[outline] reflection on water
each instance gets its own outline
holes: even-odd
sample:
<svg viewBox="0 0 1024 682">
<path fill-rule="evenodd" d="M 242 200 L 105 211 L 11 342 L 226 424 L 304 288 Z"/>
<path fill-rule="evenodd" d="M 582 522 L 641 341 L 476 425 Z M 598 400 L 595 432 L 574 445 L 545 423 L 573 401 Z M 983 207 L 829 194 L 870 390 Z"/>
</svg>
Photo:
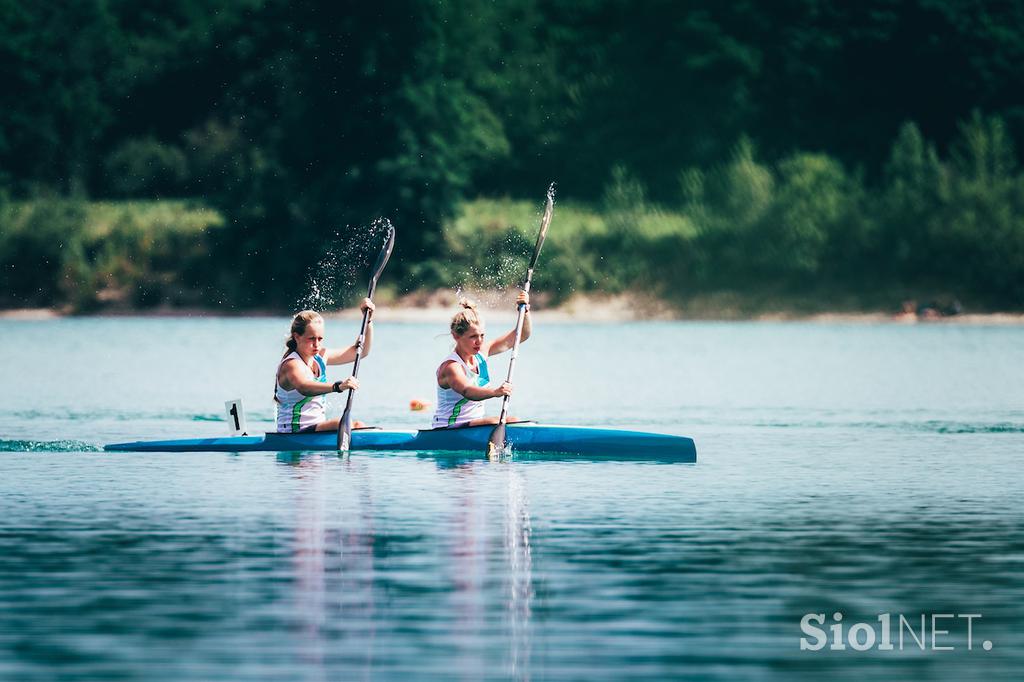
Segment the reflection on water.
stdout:
<svg viewBox="0 0 1024 682">
<path fill-rule="evenodd" d="M 473 481 L 474 463 L 463 463 L 447 471 L 453 478 L 453 487 L 456 495 L 451 512 L 451 527 L 453 534 L 447 573 L 453 587 L 448 604 L 454 615 L 454 629 L 461 636 L 457 639 L 453 670 L 463 679 L 479 679 L 486 667 L 476 638 L 485 628 L 485 603 L 483 597 L 487 579 L 487 509 L 480 504 Z"/>
<path fill-rule="evenodd" d="M 346 665 L 352 674 L 361 669 L 368 677 L 373 668 L 375 626 L 374 611 L 374 543 L 372 495 L 369 474 L 365 464 L 346 457 L 340 460 L 340 465 L 353 483 L 353 497 L 348 500 L 331 500 L 325 480 L 330 475 L 326 468 L 330 456 L 280 453 L 277 460 L 294 468 L 299 485 L 295 489 L 295 538 L 292 546 L 295 594 L 294 606 L 301 625 L 300 656 L 307 670 L 317 672 L 315 679 L 331 679 L 328 670 L 328 653 L 333 657 L 336 653 L 333 641 L 339 628 L 350 643 L 345 658 Z M 344 512 L 331 523 L 327 507 L 341 504 Z"/>
<path fill-rule="evenodd" d="M 0 326 L 0 540 L 0 680 L 29 681 L 532 679 L 1017 680 L 1024 665 L 1024 391 L 1024 329 L 799 325 L 568 325 L 536 331 L 517 386 L 517 413 L 545 414 L 549 421 L 617 425 L 694 436 L 702 453 L 698 464 L 574 461 L 513 456 L 510 462 L 420 454 L 123 454 L 94 452 L 95 443 L 220 433 L 220 423 L 193 417 L 216 412 L 225 398 L 242 394 L 256 416 L 268 386 L 265 374 L 237 369 L 274 366 L 281 320 L 66 320 L 53 325 Z M 848 623 L 876 621 L 878 614 L 981 614 L 973 634 L 994 648 L 966 650 L 963 630 L 948 636 L 955 651 L 800 651 L 800 622 L 804 613 L 837 613 Z M 368 364 L 359 402 L 387 425 L 418 426 L 407 397 L 426 393 L 411 366 L 434 366 L 431 326 L 380 325 L 374 355 L 402 361 Z M 36 337 L 50 339 L 68 392 L 43 394 L 20 363 Z M 225 337 L 272 340 L 239 348 L 236 364 L 211 365 L 204 379 L 187 369 Z M 143 362 L 137 348 L 151 349 L 162 362 Z M 629 365 L 606 362 L 632 347 Z"/>
<path fill-rule="evenodd" d="M 451 496 L 445 499 L 449 519 L 442 524 L 443 535 L 432 548 L 429 537 L 384 535 L 381 545 L 390 548 L 381 559 L 405 557 L 378 577 L 376 570 L 372 472 L 364 460 L 329 455 L 281 453 L 277 458 L 295 482 L 294 525 L 290 549 L 292 596 L 285 598 L 296 619 L 297 655 L 313 679 L 330 679 L 332 666 L 343 662 L 349 675 L 371 678 L 396 666 L 387 659 L 393 645 L 387 642 L 399 632 L 425 627 L 424 636 L 450 641 L 451 675 L 468 681 L 497 675 L 505 679 L 530 679 L 533 592 L 530 513 L 523 470 L 508 463 L 490 466 L 479 460 L 452 465 L 449 457 L 434 462 L 450 487 Z M 437 598 L 436 608 L 428 613 L 414 609 L 385 633 L 383 650 L 378 650 L 376 600 L 382 598 L 385 618 L 405 613 L 408 605 L 394 595 L 412 587 Z M 478 483 L 481 477 L 505 487 L 504 497 L 488 499 Z M 330 497 L 338 492 L 326 482 L 341 472 L 347 484 L 342 499 Z M 396 549 L 405 543 L 415 543 L 416 555 Z M 430 631 L 439 624 L 444 631 Z"/>
<path fill-rule="evenodd" d="M 0 497 L 0 667 L 10 679 L 199 679 L 673 679 L 684 675 L 733 680 L 738 669 L 760 678 L 959 679 L 982 670 L 989 679 L 1011 678 L 1022 662 L 1024 537 L 1015 460 L 994 441 L 967 467 L 950 465 L 952 453 L 933 449 L 934 466 L 884 453 L 882 439 L 871 444 L 863 467 L 842 463 L 856 453 L 839 448 L 817 469 L 767 443 L 776 454 L 773 468 L 757 470 L 757 451 L 736 468 L 712 456 L 702 465 L 466 461 L 458 464 L 408 456 L 339 458 L 333 455 L 109 455 L 54 453 L 0 460 L 20 484 Z M 993 651 L 963 651 L 963 632 L 951 637 L 956 652 L 867 653 L 798 651 L 799 621 L 804 613 L 837 612 L 854 621 L 874 621 L 879 613 L 982 613 L 975 635 L 996 642 Z M 53 471 L 61 471 L 61 495 L 54 495 Z"/>
<path fill-rule="evenodd" d="M 305 644 L 300 655 L 311 671 L 323 671 L 324 653 L 324 637 L 323 630 L 329 621 L 326 583 L 328 578 L 327 561 L 328 532 L 324 519 L 325 494 L 320 457 L 299 458 L 296 463 L 300 484 L 297 488 L 295 538 L 293 546 L 293 562 L 295 574 L 296 603 L 302 623 L 302 633 Z M 316 678 L 323 679 L 322 673 Z"/>
<path fill-rule="evenodd" d="M 530 663 L 532 602 L 534 595 L 532 577 L 532 561 L 530 540 L 531 532 L 528 501 L 521 468 L 507 466 L 508 490 L 505 520 L 506 525 L 505 546 L 508 563 L 508 610 L 510 618 L 510 660 L 508 665 L 512 678 L 525 679 L 529 677 Z"/>
</svg>

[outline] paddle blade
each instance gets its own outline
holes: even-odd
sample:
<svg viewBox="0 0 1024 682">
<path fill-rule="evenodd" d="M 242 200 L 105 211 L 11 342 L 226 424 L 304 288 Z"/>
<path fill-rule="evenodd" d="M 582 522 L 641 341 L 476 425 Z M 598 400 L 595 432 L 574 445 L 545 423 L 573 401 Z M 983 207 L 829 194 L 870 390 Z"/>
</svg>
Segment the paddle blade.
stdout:
<svg viewBox="0 0 1024 682">
<path fill-rule="evenodd" d="M 535 268 L 549 227 L 553 216 L 553 206 L 555 190 L 555 186 L 553 182 L 549 187 L 544 210 L 541 221 L 541 224 L 533 255 L 528 269 L 531 271 Z"/>
<path fill-rule="evenodd" d="M 500 423 L 495 426 L 488 443 L 487 454 L 489 459 L 494 460 L 498 459 L 506 447 L 506 427 L 504 423 Z"/>
<path fill-rule="evenodd" d="M 383 222 L 387 225 L 387 230 L 383 247 L 379 255 L 371 277 L 368 294 L 372 298 L 377 283 L 392 253 L 394 247 L 396 232 L 394 227 L 387 218 L 382 218 Z"/>
<path fill-rule="evenodd" d="M 347 410 L 339 425 L 337 443 L 337 448 L 339 452 L 349 452 L 351 443 L 351 433 L 352 427 L 350 414 Z"/>
</svg>

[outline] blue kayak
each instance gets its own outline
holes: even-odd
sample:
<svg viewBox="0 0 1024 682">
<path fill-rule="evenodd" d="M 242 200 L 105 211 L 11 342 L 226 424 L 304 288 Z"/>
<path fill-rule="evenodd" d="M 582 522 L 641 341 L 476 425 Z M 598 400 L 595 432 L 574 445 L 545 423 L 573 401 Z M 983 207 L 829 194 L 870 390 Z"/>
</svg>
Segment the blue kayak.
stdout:
<svg viewBox="0 0 1024 682">
<path fill-rule="evenodd" d="M 652 459 L 677 462 L 696 462 L 696 452 L 693 440 L 687 437 L 623 430 L 574 426 L 544 425 L 529 422 L 508 425 L 506 433 L 513 453 L 551 454 L 614 459 Z M 268 433 L 264 435 L 193 439 L 127 442 L 105 445 L 106 451 L 158 452 L 337 451 L 337 438 L 335 432 L 314 432 L 310 433 Z M 403 431 L 372 429 L 357 429 L 352 432 L 351 450 L 356 451 L 396 451 L 485 453 L 493 425 L 461 428 Z"/>
</svg>

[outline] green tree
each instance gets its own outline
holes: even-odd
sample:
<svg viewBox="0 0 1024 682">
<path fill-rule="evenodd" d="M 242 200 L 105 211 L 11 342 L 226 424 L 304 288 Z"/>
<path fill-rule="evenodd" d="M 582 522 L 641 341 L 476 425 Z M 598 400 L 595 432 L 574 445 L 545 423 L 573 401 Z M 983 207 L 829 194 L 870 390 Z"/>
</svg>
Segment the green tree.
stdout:
<svg viewBox="0 0 1024 682">
<path fill-rule="evenodd" d="M 165 144 L 151 137 L 128 139 L 107 156 L 104 166 L 107 185 L 120 196 L 180 196 L 189 176 L 186 156 L 177 146 Z"/>
<path fill-rule="evenodd" d="M 754 147 L 749 138 L 743 137 L 733 148 L 732 157 L 727 163 L 714 167 L 702 184 L 703 203 L 689 205 L 690 216 L 699 226 L 697 245 L 699 252 L 697 267 L 700 279 L 710 285 L 731 287 L 747 284 L 753 273 L 752 263 L 761 248 L 759 227 L 775 201 L 776 179 L 770 168 L 756 160 Z"/>
<path fill-rule="evenodd" d="M 230 221 L 219 250 L 241 301 L 286 304 L 304 287 L 306 273 L 324 251 L 366 241 L 360 228 L 379 215 L 391 218 L 401 232 L 395 256 L 396 273 L 432 254 L 440 224 L 471 185 L 476 170 L 509 151 L 501 123 L 487 103 L 472 56 L 476 44 L 497 29 L 442 3 L 396 2 L 379 5 L 320 5 L 282 0 L 269 0 L 253 10 L 250 32 L 233 35 L 223 48 L 238 68 L 220 102 L 220 114 L 193 128 L 187 139 L 216 147 L 217 153 L 192 153 L 217 202 Z M 341 268 L 361 276 L 360 254 L 350 251 L 340 254 Z"/>
<path fill-rule="evenodd" d="M 933 144 L 926 142 L 917 126 L 908 121 L 901 128 L 892 148 L 884 175 L 884 185 L 880 194 L 879 205 L 883 239 L 881 245 L 883 252 L 877 254 L 878 263 L 885 265 L 886 275 L 894 279 L 913 279 L 929 271 L 935 255 L 935 247 L 932 242 L 933 225 L 949 200 L 949 177 Z"/>
<path fill-rule="evenodd" d="M 953 173 L 950 202 L 940 221 L 935 223 L 931 234 L 937 253 L 932 273 L 935 277 L 943 276 L 972 291 L 981 293 L 997 301 L 1019 305 L 1024 298 L 1024 177 L 1018 174 L 1013 142 L 1002 119 L 997 116 L 986 117 L 975 111 L 960 127 L 960 135 L 953 146 L 951 165 Z"/>
<path fill-rule="evenodd" d="M 779 184 L 772 212 L 762 223 L 760 238 L 762 245 L 763 267 L 791 281 L 800 282 L 820 281 L 822 275 L 834 276 L 840 273 L 849 276 L 852 269 L 844 266 L 849 262 L 861 264 L 866 225 L 861 221 L 858 203 L 862 196 L 858 183 L 849 176 L 838 161 L 822 154 L 799 153 L 779 163 Z M 828 267 L 832 272 L 823 272 Z"/>
<path fill-rule="evenodd" d="M 15 191 L 21 193 L 43 185 L 65 193 L 84 195 L 98 142 L 116 114 L 110 106 L 116 98 L 115 75 L 124 44 L 122 33 L 108 3 L 101 0 L 76 0 L 65 3 L 45 2 L 27 3 L 16 0 L 0 0 L 0 80 L 4 85 L 0 90 L 0 167 L 6 167 L 13 177 Z"/>
</svg>

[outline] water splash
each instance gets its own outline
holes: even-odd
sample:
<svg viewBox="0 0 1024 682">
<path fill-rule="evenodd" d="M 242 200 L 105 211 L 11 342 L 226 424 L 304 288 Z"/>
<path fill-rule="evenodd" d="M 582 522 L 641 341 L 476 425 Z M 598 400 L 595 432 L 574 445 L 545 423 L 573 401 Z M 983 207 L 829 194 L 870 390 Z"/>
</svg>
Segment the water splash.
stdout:
<svg viewBox="0 0 1024 682">
<path fill-rule="evenodd" d="M 348 304 L 358 286 L 364 283 L 367 268 L 379 253 L 384 239 L 392 223 L 384 217 L 373 220 L 368 226 L 347 227 L 343 230 L 336 230 L 327 241 L 327 252 L 307 271 L 305 293 L 296 300 L 296 309 L 331 310 Z"/>
<path fill-rule="evenodd" d="M 504 290 L 514 286 L 519 286 L 525 275 L 532 246 L 528 244 L 523 235 L 516 231 L 510 231 L 501 238 L 484 245 L 483 251 L 474 255 L 473 262 L 463 264 L 455 277 L 457 285 L 460 289 L 471 288 L 481 290 Z"/>
<path fill-rule="evenodd" d="M 97 445 L 81 441 L 71 440 L 43 441 L 25 440 L 0 440 L 0 452 L 101 452 L 102 448 Z"/>
<path fill-rule="evenodd" d="M 511 463 L 514 458 L 514 453 L 512 444 L 510 442 L 506 442 L 502 448 L 489 457 L 490 461 L 496 463 Z"/>
<path fill-rule="evenodd" d="M 489 306 L 508 304 L 502 296 L 500 301 L 498 294 L 504 294 L 508 289 L 522 286 L 536 243 L 536 225 L 532 224 L 528 226 L 508 225 L 503 231 L 490 233 L 481 244 L 475 244 L 472 252 L 464 255 L 470 262 L 463 262 L 455 277 L 455 283 L 460 291 L 471 288 L 476 291 L 496 293 L 493 297 L 485 293 L 480 294 Z M 547 190 L 547 198 L 553 203 L 555 187 L 553 182 Z M 546 207 L 536 215 L 542 221 Z"/>
</svg>

